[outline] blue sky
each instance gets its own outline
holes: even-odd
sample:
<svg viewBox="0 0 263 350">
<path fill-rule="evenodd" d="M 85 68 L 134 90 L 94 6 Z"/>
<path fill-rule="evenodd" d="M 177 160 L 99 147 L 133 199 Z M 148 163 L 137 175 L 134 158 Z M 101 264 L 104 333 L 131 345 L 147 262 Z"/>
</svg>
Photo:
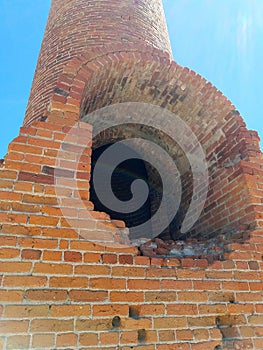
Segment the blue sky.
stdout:
<svg viewBox="0 0 263 350">
<path fill-rule="evenodd" d="M 263 90 L 261 81 L 263 73 L 263 0 L 163 0 L 164 4 L 175 61 L 196 71 L 212 83 L 231 100 L 244 118 L 249 129 L 257 129 L 263 142 Z M 4 156 L 10 141 L 17 136 L 22 123 L 43 35 L 51 0 L 0 0 L 1 21 L 0 26 L 0 40 L 2 44 L 0 52 L 0 99 L 1 105 L 0 158 Z"/>
</svg>

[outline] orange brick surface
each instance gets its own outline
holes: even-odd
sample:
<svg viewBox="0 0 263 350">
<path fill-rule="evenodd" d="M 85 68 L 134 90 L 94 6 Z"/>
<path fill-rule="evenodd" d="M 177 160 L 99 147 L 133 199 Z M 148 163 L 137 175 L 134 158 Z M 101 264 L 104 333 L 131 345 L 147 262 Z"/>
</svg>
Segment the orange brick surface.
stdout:
<svg viewBox="0 0 263 350">
<path fill-rule="evenodd" d="M 0 167 L 0 349 L 43 349 L 162 350 L 208 350 L 251 349 L 262 350 L 263 338 L 262 260 L 263 248 L 263 213 L 262 204 L 263 182 L 263 161 L 257 134 L 246 129 L 243 121 L 234 107 L 217 89 L 194 72 L 171 61 L 170 48 L 160 0 L 112 1 L 54 0 L 35 76 L 24 125 L 18 136 L 9 146 L 8 152 Z M 124 224 L 121 220 L 112 220 L 108 214 L 96 211 L 90 199 L 90 189 L 92 142 L 92 125 L 82 122 L 83 115 L 109 105 L 109 100 L 113 103 L 129 101 L 146 102 L 170 111 L 189 123 L 203 147 L 209 164 L 210 181 L 206 204 L 197 224 L 189 235 L 198 234 L 207 238 L 221 237 L 225 244 L 221 255 L 207 255 L 178 258 L 141 256 L 137 248 L 129 244 Z M 104 141 L 115 142 L 117 137 L 129 138 L 132 134 L 118 130 L 117 136 L 105 131 Z M 191 185 L 186 167 L 182 179 L 185 189 L 182 197 L 189 198 Z M 179 151 L 164 134 L 161 142 L 175 152 Z M 109 35 L 104 37 L 101 28 L 107 29 Z M 185 208 L 189 204 L 186 199 L 181 205 Z M 94 7 L 103 15 L 91 12 Z"/>
</svg>

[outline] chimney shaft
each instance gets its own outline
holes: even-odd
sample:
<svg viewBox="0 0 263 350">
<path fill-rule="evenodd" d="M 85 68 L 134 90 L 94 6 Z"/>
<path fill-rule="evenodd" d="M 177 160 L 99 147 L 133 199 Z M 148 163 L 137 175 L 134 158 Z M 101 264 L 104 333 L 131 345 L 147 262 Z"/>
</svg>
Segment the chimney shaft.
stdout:
<svg viewBox="0 0 263 350">
<path fill-rule="evenodd" d="M 117 44 L 125 45 L 129 44 L 139 49 L 141 43 L 147 44 L 163 51 L 167 52 L 172 56 L 170 43 L 162 4 L 162 0 L 53 0 L 35 73 L 25 117 L 24 124 L 29 124 L 34 120 L 39 119 L 47 107 L 53 90 L 60 74 L 63 68 L 69 60 L 83 53 L 87 53 L 94 47 L 113 47 Z"/>
</svg>

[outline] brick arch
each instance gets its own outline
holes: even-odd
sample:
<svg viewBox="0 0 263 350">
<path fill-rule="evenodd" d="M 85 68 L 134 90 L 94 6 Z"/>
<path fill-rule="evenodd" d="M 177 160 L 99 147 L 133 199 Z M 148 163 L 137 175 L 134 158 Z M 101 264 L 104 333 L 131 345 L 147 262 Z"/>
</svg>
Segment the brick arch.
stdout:
<svg viewBox="0 0 263 350">
<path fill-rule="evenodd" d="M 104 73 L 108 74 L 107 68 L 111 66 L 122 67 L 124 62 L 130 62 L 130 67 L 141 62 L 154 63 L 169 65 L 171 62 L 170 57 L 167 53 L 146 45 L 141 44 L 136 47 L 127 44 L 124 51 L 121 45 L 107 46 L 90 50 L 86 55 L 81 55 L 72 59 L 64 68 L 60 78 L 57 83 L 48 108 L 49 111 L 62 110 L 65 112 L 71 112 L 76 114 L 83 113 L 80 107 L 83 102 L 83 96 L 85 93 L 85 89 L 92 78 L 98 81 L 98 74 L 103 70 Z"/>
<path fill-rule="evenodd" d="M 73 59 L 65 68 L 52 97 L 50 111 L 62 110 L 65 119 L 82 119 L 86 114 L 111 104 L 122 102 L 145 102 L 158 105 L 169 110 L 177 115 L 191 127 L 205 151 L 209 167 L 209 175 L 210 179 L 208 197 L 203 213 L 198 223 L 194 227 L 193 234 L 201 233 L 205 235 L 252 229 L 262 226 L 262 211 L 257 184 L 262 173 L 262 154 L 259 147 L 259 139 L 256 132 L 247 130 L 244 121 L 230 101 L 218 90 L 198 74 L 169 60 L 168 55 L 156 49 L 143 46 L 135 50 L 132 47 L 123 51 L 120 47 L 104 50 L 99 49 L 88 55 Z M 184 169 L 185 180 L 185 186 L 191 189 L 188 183 L 189 174 L 188 169 Z M 167 142 L 168 151 L 173 153 L 173 146 Z M 191 195 L 191 191 L 185 194 L 186 199 Z M 256 192 L 250 190 L 256 187 Z M 183 212 L 188 208 L 186 204 Z"/>
</svg>

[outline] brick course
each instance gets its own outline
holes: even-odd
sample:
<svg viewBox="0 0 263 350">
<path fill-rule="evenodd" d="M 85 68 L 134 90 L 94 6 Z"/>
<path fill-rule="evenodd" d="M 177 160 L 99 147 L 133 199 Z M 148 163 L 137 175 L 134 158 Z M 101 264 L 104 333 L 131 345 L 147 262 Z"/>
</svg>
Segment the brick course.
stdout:
<svg viewBox="0 0 263 350">
<path fill-rule="evenodd" d="M 2 334 L 3 348 L 19 348 L 23 342 L 37 346 L 37 335 L 41 334 L 42 348 L 54 348 L 53 340 L 57 339 L 56 348 L 91 346 L 98 348 L 119 343 L 121 347 L 129 346 L 162 347 L 169 346 L 173 349 L 188 346 L 193 349 L 204 346 L 213 349 L 221 344 L 222 348 L 230 349 L 230 338 L 234 348 L 238 345 L 246 349 L 260 349 L 262 336 L 262 296 L 258 292 L 262 289 L 261 277 L 261 255 L 251 261 L 250 256 L 241 260 L 242 245 L 239 250 L 232 253 L 232 260 L 216 261 L 204 268 L 198 267 L 198 260 L 193 260 L 193 267 L 169 266 L 168 261 L 163 259 L 163 266 L 156 267 L 149 264 L 136 265 L 133 260 L 129 263 L 101 262 L 73 262 L 66 266 L 60 253 L 61 261 L 49 262 L 51 269 L 41 271 L 38 267 L 41 263 L 38 258 L 25 263 L 25 268 L 3 269 L 2 286 L 0 297 L 2 308 L 1 330 Z M 3 259 L 1 266 L 19 264 L 17 257 L 8 256 Z M 260 232 L 251 232 L 251 237 L 246 244 L 253 246 L 253 241 L 261 238 Z M 117 252 L 115 261 L 122 261 L 123 252 Z M 118 316 L 121 322 L 116 327 L 113 318 Z M 16 246 L 20 252 L 24 249 L 19 240 Z M 237 266 L 240 261 L 248 263 L 241 268 Z M 131 246 L 131 257 L 137 258 Z M 234 267 L 228 269 L 227 262 L 232 263 Z M 76 275 L 78 266 L 84 270 Z M 95 252 L 102 257 L 105 251 Z M 47 247 L 39 249 L 43 254 Z M 62 253 L 58 247 L 55 251 Z M 255 289 L 257 283 L 261 287 Z M 253 270 L 256 265 L 259 269 Z M 243 294 L 245 298 L 240 299 Z M 141 340 L 143 334 L 145 338 Z"/>
</svg>

